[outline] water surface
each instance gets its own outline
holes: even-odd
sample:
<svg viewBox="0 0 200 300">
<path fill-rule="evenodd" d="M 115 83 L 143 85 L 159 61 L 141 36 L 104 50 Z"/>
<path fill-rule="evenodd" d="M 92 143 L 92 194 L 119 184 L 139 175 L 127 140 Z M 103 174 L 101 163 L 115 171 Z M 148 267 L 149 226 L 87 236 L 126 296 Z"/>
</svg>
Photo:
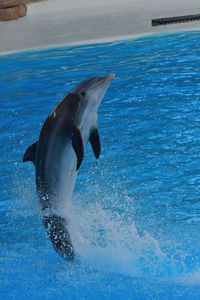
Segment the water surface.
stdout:
<svg viewBox="0 0 200 300">
<path fill-rule="evenodd" d="M 200 237 L 199 231 L 200 225 L 200 92 L 200 32 L 192 32 L 151 36 L 121 42 L 33 51 L 0 56 L 1 148 L 1 156 L 0 241 L 0 294 L 2 299 L 200 299 L 200 259 L 199 255 Z M 98 75 L 104 75 L 113 71 L 116 75 L 99 109 L 98 119 L 102 150 L 101 157 L 97 162 L 89 144 L 79 172 L 73 197 L 66 210 L 66 215 L 70 221 L 70 229 L 76 253 L 75 263 L 65 262 L 53 249 L 40 218 L 35 189 L 34 168 L 31 163 L 22 164 L 21 160 L 27 147 L 37 140 L 42 125 L 48 114 L 69 90 L 85 78 Z"/>
</svg>

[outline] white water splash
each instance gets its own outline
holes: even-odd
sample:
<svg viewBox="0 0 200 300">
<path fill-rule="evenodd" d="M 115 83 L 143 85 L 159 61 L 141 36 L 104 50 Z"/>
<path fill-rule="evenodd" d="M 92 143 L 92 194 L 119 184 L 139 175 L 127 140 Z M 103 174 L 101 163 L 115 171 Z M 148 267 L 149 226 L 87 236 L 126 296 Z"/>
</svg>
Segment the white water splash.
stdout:
<svg viewBox="0 0 200 300">
<path fill-rule="evenodd" d="M 134 224 L 134 220 L 127 225 L 122 216 L 109 210 L 105 210 L 98 204 L 91 204 L 84 207 L 79 203 L 71 203 L 69 208 L 70 214 L 66 217 L 69 220 L 70 228 L 69 228 L 76 255 L 81 264 L 96 268 L 99 270 L 111 272 L 121 273 L 134 276 L 161 277 L 165 278 L 169 275 L 167 270 L 176 266 L 176 262 L 172 259 L 168 258 L 166 254 L 162 251 L 157 240 L 154 239 L 149 233 L 145 232 L 143 236 L 140 237 Z"/>
</svg>

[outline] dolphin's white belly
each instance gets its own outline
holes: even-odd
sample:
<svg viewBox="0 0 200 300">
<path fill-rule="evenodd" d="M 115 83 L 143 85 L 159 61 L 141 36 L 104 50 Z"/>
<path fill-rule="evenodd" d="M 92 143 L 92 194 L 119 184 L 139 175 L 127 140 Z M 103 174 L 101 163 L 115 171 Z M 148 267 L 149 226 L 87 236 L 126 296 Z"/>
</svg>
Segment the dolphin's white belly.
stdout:
<svg viewBox="0 0 200 300">
<path fill-rule="evenodd" d="M 88 105 L 87 109 L 85 111 L 82 119 L 80 125 L 80 129 L 83 142 L 84 146 L 84 148 L 86 148 L 90 135 L 91 129 L 95 128 L 97 125 L 97 114 L 93 112 L 92 111 L 90 106 Z"/>
<path fill-rule="evenodd" d="M 62 211 L 67 209 L 67 205 L 69 202 L 71 198 L 73 191 L 75 183 L 77 173 L 76 169 L 77 161 L 76 155 L 72 146 L 71 143 L 68 143 L 63 152 L 62 155 L 60 162 L 59 178 L 58 183 L 58 202 L 57 209 Z"/>
<path fill-rule="evenodd" d="M 67 206 L 72 196 L 75 184 L 77 173 L 76 169 L 77 163 L 77 158 L 74 150 L 70 141 L 66 146 L 62 153 L 62 156 L 60 162 L 59 176 L 57 193 L 58 197 L 56 205 L 56 210 L 61 212 L 68 211 Z M 95 125 L 96 127 L 96 119 L 97 119 L 95 114 L 89 114 L 89 118 L 88 115 L 88 111 L 86 109 L 86 114 L 84 114 L 83 118 L 80 123 L 80 127 L 81 135 L 84 147 L 84 149 L 86 148 L 89 138 L 91 130 Z M 87 116 L 85 119 L 84 116 Z"/>
</svg>

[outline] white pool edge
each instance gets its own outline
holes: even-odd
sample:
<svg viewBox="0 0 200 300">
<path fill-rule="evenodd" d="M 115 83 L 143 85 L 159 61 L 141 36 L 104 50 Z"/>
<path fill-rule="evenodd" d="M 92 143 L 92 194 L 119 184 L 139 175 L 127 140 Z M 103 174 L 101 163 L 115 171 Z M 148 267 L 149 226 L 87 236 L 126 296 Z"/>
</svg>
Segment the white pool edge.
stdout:
<svg viewBox="0 0 200 300">
<path fill-rule="evenodd" d="M 0 52 L 0 56 L 10 55 L 15 54 L 26 52 L 43 51 L 50 49 L 62 48 L 73 47 L 85 46 L 90 45 L 94 45 L 114 43 L 126 42 L 129 40 L 131 40 L 145 37 L 158 36 L 166 36 L 170 34 L 174 34 L 179 33 L 179 34 L 187 32 L 194 32 L 196 31 L 200 33 L 200 28 L 199 28 L 193 27 L 195 28 L 189 29 L 175 30 L 155 32 L 150 32 L 141 34 L 125 35 L 117 36 L 113 38 L 114 37 L 109 37 L 96 39 L 82 40 L 75 42 L 67 43 L 63 43 L 47 44 L 43 46 L 39 45 L 37 46 L 18 49 L 10 51 Z"/>
<path fill-rule="evenodd" d="M 95 0 L 84 0 L 84 4 L 81 0 L 56 0 L 47 0 L 43 2 L 39 2 L 28 5 L 28 12 L 26 17 L 13 21 L 0 23 L 0 55 L 53 48 L 73 46 L 114 42 L 122 41 L 157 34 L 165 34 L 188 31 L 200 31 L 200 21 L 151 27 L 151 20 L 154 18 L 176 16 L 180 15 L 200 13 L 200 9 L 199 0 L 190 0 L 189 4 L 187 0 L 163 0 L 161 4 L 159 0 L 151 0 L 151 7 L 148 6 L 149 0 L 109 0 L 111 1 L 103 0 L 99 1 Z"/>
</svg>

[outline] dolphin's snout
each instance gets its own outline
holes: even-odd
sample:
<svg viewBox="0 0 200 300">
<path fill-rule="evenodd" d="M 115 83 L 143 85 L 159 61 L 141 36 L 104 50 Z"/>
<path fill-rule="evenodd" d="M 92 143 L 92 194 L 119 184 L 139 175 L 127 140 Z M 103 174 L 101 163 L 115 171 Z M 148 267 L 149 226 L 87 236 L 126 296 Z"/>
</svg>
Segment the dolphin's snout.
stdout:
<svg viewBox="0 0 200 300">
<path fill-rule="evenodd" d="M 85 80 L 78 85 L 74 88 L 71 91 L 72 94 L 77 94 L 82 92 L 83 91 L 85 92 L 94 90 L 100 87 L 104 87 L 106 90 L 107 88 L 113 79 L 114 79 L 115 75 L 114 73 L 109 73 L 109 74 L 103 77 L 97 76 L 90 78 L 86 80 Z"/>
<path fill-rule="evenodd" d="M 110 84 L 113 79 L 115 78 L 115 74 L 114 73 L 110 73 L 104 77 L 103 78 L 103 82 Z"/>
<path fill-rule="evenodd" d="M 109 73 L 106 77 L 111 80 L 113 80 L 115 78 L 115 74 L 113 73 Z"/>
</svg>

